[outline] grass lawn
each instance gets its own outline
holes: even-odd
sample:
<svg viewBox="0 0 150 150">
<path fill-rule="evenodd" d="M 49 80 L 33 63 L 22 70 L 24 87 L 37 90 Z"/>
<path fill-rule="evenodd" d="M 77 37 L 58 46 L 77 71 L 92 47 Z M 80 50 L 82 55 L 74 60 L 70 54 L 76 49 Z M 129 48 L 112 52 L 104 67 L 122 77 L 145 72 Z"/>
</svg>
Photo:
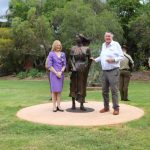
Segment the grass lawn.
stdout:
<svg viewBox="0 0 150 150">
<path fill-rule="evenodd" d="M 77 127 L 66 127 L 52 126 L 36 124 L 29 122 L 19 120 L 16 116 L 16 112 L 21 108 L 41 103 L 49 102 L 49 86 L 47 81 L 40 81 L 8 80 L 0 80 L 0 150 L 79 150 L 77 149 L 84 150 L 150 150 L 150 83 L 144 82 L 131 82 L 129 89 L 129 93 L 131 101 L 126 103 L 142 108 L 145 112 L 145 116 L 141 119 L 124 124 L 113 126 L 89 127 L 85 128 Z M 95 100 L 99 101 L 102 100 L 101 91 L 91 91 L 87 93 L 87 100 Z M 71 99 L 68 97 L 69 81 L 65 81 L 64 91 L 62 95 L 63 101 Z"/>
</svg>

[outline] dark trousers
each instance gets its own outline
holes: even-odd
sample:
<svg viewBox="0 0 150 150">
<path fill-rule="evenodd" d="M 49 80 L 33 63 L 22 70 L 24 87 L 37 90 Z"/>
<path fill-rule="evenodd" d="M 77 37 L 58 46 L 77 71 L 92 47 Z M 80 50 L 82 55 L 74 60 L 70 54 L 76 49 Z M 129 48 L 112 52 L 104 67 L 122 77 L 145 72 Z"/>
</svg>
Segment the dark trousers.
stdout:
<svg viewBox="0 0 150 150">
<path fill-rule="evenodd" d="M 107 110 L 109 107 L 109 88 L 111 89 L 112 99 L 113 107 L 114 109 L 118 109 L 119 105 L 118 102 L 119 104 L 118 99 L 118 94 L 119 78 L 119 70 L 118 68 L 110 71 L 103 71 L 102 76 L 102 93 L 104 101 L 104 106 Z"/>
<path fill-rule="evenodd" d="M 121 69 L 120 74 L 119 88 L 120 92 L 121 100 L 128 100 L 128 88 L 130 80 L 131 75 L 130 71 L 124 70 L 122 70 Z"/>
</svg>

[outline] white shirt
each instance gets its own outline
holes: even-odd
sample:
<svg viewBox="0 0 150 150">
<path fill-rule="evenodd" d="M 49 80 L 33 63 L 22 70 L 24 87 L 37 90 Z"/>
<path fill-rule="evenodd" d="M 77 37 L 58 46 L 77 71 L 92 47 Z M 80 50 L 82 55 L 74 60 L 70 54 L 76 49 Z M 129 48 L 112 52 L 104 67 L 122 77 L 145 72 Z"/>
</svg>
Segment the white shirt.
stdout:
<svg viewBox="0 0 150 150">
<path fill-rule="evenodd" d="M 106 47 L 106 43 L 103 43 L 102 48 L 102 50 L 100 56 L 95 59 L 96 62 L 101 62 L 102 68 L 102 70 L 111 70 L 115 68 L 120 68 L 120 62 L 124 57 L 123 52 L 119 43 L 115 41 L 113 41 L 108 45 Z M 108 63 L 106 60 L 108 59 L 111 58 L 115 60 L 115 62 L 113 63 Z"/>
</svg>

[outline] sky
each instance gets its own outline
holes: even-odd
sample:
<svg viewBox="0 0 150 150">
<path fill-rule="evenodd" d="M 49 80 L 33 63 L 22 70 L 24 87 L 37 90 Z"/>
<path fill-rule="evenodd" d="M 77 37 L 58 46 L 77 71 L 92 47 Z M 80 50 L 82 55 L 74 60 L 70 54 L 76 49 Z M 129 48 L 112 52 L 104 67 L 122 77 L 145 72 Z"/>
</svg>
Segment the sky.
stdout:
<svg viewBox="0 0 150 150">
<path fill-rule="evenodd" d="M 0 0 L 0 16 L 5 15 L 7 10 L 8 10 L 8 4 L 10 0 Z M 0 19 L 0 21 L 6 21 L 6 19 Z"/>
<path fill-rule="evenodd" d="M 5 13 L 8 8 L 8 4 L 10 0 L 0 0 L 0 15 L 6 14 Z"/>
</svg>

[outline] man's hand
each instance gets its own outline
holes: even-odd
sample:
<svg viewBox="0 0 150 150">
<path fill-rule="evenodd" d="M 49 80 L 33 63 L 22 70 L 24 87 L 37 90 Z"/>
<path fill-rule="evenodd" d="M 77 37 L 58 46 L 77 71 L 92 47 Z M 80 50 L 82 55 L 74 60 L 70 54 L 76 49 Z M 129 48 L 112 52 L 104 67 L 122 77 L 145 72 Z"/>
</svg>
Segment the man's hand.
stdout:
<svg viewBox="0 0 150 150">
<path fill-rule="evenodd" d="M 106 60 L 108 63 L 115 63 L 115 59 L 110 58 Z"/>
</svg>

